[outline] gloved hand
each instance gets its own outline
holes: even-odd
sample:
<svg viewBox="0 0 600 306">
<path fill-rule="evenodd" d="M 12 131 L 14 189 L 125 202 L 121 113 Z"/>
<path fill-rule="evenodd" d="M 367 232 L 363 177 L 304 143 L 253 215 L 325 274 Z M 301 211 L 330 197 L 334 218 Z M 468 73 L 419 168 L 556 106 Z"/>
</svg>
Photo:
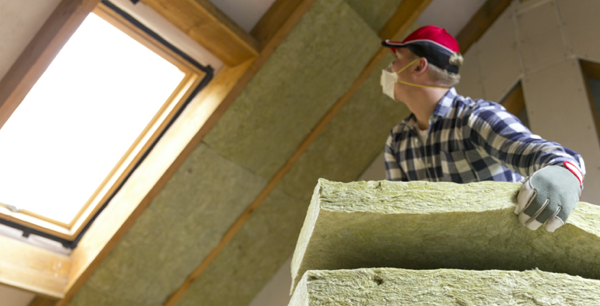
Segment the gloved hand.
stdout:
<svg viewBox="0 0 600 306">
<path fill-rule="evenodd" d="M 532 230 L 536 230 L 546 221 L 545 229 L 550 232 L 554 232 L 558 228 L 563 225 L 581 197 L 583 177 L 578 167 L 569 162 L 563 162 L 564 166 L 555 165 L 547 166 L 533 173 L 525 182 L 518 195 L 517 200 L 518 204 L 514 212 L 522 224 Z"/>
</svg>

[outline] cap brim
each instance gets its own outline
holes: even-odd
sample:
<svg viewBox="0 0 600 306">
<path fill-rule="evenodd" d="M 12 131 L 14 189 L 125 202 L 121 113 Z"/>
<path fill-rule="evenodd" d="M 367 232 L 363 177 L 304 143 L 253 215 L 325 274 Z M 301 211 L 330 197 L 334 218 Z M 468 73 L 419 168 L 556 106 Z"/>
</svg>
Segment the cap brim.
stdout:
<svg viewBox="0 0 600 306">
<path fill-rule="evenodd" d="M 382 46 L 390 48 L 395 48 L 406 47 L 405 43 L 393 41 L 387 40 L 384 41 L 382 41 Z"/>
</svg>

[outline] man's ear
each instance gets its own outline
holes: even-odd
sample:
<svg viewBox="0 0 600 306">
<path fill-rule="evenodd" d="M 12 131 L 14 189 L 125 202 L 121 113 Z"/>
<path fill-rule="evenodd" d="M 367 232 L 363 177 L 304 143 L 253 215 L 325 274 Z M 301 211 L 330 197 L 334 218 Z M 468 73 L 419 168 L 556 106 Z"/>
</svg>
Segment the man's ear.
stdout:
<svg viewBox="0 0 600 306">
<path fill-rule="evenodd" d="M 417 66 L 416 64 L 415 67 L 413 71 L 417 74 L 421 74 L 422 73 L 426 70 L 428 66 L 428 62 L 426 58 L 421 57 L 417 62 Z"/>
</svg>

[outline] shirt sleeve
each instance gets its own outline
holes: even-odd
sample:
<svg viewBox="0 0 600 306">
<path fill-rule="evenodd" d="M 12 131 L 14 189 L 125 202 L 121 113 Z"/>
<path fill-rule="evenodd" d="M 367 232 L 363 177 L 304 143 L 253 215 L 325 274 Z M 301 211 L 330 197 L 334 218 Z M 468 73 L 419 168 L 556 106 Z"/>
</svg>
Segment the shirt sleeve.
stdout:
<svg viewBox="0 0 600 306">
<path fill-rule="evenodd" d="M 532 133 L 515 117 L 498 104 L 486 102 L 475 108 L 469 117 L 467 133 L 465 139 L 469 139 L 475 147 L 485 150 L 491 157 L 496 159 L 513 171 L 525 176 L 529 176 L 538 170 L 548 165 L 562 164 L 565 160 L 579 166 L 585 176 L 585 167 L 581 155 L 557 143 L 546 140 Z"/>
<path fill-rule="evenodd" d="M 394 135 L 393 130 L 389 135 L 387 139 L 384 151 L 384 158 L 386 173 L 387 180 L 394 181 L 408 181 L 407 177 L 401 169 L 398 160 L 396 159 L 396 155 L 393 148 Z"/>
</svg>

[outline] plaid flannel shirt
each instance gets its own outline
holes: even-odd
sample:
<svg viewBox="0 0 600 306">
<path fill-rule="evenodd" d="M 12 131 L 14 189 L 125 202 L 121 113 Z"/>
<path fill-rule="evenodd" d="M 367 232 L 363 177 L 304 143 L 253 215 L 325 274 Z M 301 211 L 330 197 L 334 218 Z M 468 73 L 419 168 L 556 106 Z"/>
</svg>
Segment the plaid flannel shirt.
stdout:
<svg viewBox="0 0 600 306">
<path fill-rule="evenodd" d="M 474 100 L 457 95 L 455 88 L 451 88 L 440 101 L 429 120 L 429 130 L 424 145 L 417 135 L 418 128 L 416 118 L 412 114 L 402 122 L 393 128 L 387 140 L 384 153 L 386 170 L 388 180 L 399 181 L 423 180 L 428 181 L 450 181 L 460 183 L 488 180 L 514 182 L 521 182 L 524 176 L 528 176 L 547 165 L 560 164 L 567 160 L 578 166 L 585 175 L 585 167 L 582 157 L 577 153 L 556 143 L 545 140 L 531 133 L 517 118 L 506 111 L 504 107 L 496 103 L 482 100 Z"/>
</svg>

